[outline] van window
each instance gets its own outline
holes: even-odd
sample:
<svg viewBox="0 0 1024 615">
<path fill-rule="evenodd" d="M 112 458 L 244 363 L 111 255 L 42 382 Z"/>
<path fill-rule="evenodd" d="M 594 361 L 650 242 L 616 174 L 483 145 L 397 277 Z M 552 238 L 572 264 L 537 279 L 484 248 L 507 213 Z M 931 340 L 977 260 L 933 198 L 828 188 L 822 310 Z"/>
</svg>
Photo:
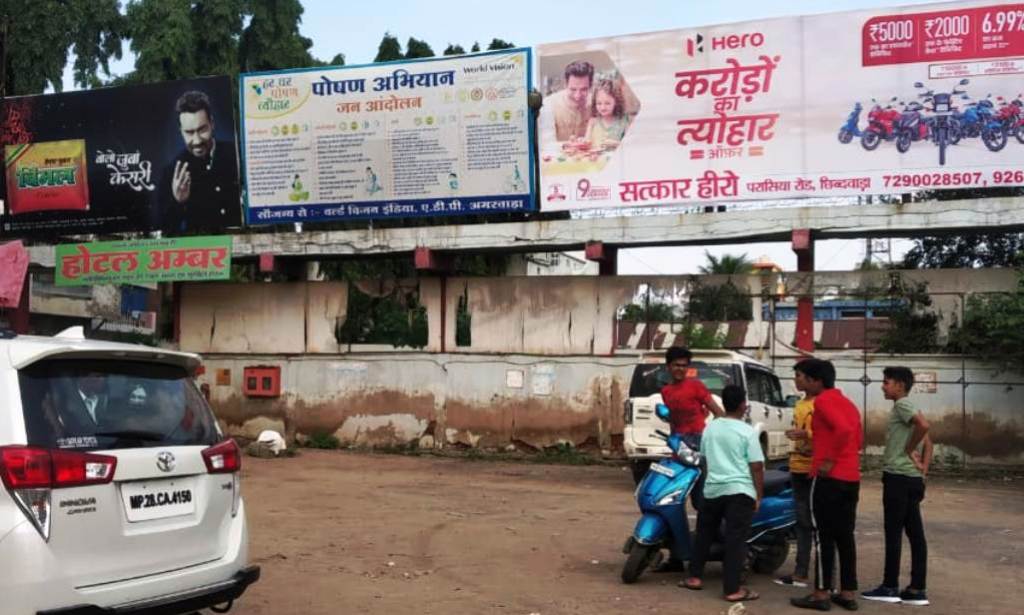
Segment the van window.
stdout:
<svg viewBox="0 0 1024 615">
<path fill-rule="evenodd" d="M 19 371 L 19 380 L 28 444 L 34 446 L 88 450 L 185 445 L 210 445 L 220 441 L 220 432 L 209 406 L 183 368 L 162 364 L 138 361 L 75 359 L 38 362 Z"/>
<path fill-rule="evenodd" d="M 785 404 L 779 380 L 775 375 L 765 370 L 747 364 L 745 368 L 749 400 L 759 402 L 774 406 L 784 406 Z"/>
<path fill-rule="evenodd" d="M 671 382 L 671 376 L 665 364 L 642 364 L 635 367 L 629 393 L 629 398 L 646 397 L 660 393 L 662 388 Z M 735 365 L 730 363 L 709 363 L 701 361 L 693 361 L 690 366 L 697 370 L 697 378 L 702 381 L 712 394 L 719 395 L 724 387 L 739 381 L 739 374 Z"/>
</svg>

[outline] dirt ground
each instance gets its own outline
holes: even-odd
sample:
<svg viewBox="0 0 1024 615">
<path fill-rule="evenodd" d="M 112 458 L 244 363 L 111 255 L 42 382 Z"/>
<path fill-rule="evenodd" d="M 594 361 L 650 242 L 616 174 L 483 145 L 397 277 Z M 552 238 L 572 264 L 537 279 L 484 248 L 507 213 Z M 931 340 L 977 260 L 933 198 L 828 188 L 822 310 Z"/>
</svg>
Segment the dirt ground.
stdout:
<svg viewBox="0 0 1024 615">
<path fill-rule="evenodd" d="M 232 611 L 240 615 L 372 613 L 497 613 L 515 615 L 581 613 L 725 613 L 729 605 L 719 600 L 720 566 L 710 563 L 704 592 L 690 592 L 675 586 L 681 574 L 645 574 L 636 585 L 624 586 L 618 578 L 624 558 L 620 550 L 637 517 L 630 473 L 618 467 L 545 465 L 305 450 L 298 458 L 272 460 L 245 458 L 243 486 L 250 524 L 252 560 L 262 566 L 263 577 Z M 1024 481 L 964 481 L 931 478 L 924 509 L 930 550 L 928 614 L 1021 613 L 1018 592 L 1024 581 Z M 859 576 L 863 589 L 879 583 L 883 556 L 879 478 L 869 476 L 863 483 L 858 519 Z M 773 585 L 768 576 L 754 576 L 750 583 L 763 597 L 745 604 L 747 615 L 798 611 L 787 604 L 794 591 Z M 881 613 L 914 608 L 862 602 L 861 612 Z M 903 584 L 907 582 L 909 549 L 905 547 Z M 781 570 L 791 572 L 793 554 Z"/>
</svg>

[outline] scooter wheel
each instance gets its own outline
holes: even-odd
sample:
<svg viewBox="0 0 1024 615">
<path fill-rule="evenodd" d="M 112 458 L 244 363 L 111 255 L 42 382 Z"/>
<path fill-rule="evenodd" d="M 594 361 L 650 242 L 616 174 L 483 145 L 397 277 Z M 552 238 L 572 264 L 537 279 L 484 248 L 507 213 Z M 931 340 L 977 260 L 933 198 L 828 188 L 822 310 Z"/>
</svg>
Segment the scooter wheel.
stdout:
<svg viewBox="0 0 1024 615">
<path fill-rule="evenodd" d="M 629 584 L 635 583 L 644 571 L 651 563 L 659 552 L 661 547 L 654 545 L 643 545 L 634 541 L 621 574 L 622 583 Z"/>
<path fill-rule="evenodd" d="M 1024 144 L 1024 128 L 1018 127 L 1018 128 L 1015 133 L 1016 138 L 1020 144 Z"/>
<path fill-rule="evenodd" d="M 838 137 L 839 142 L 843 144 L 847 144 L 851 142 L 853 138 L 853 134 L 848 130 L 842 128 L 839 132 Z"/>
<path fill-rule="evenodd" d="M 783 539 L 765 546 L 754 555 L 751 567 L 754 572 L 761 574 L 772 574 L 782 566 L 788 557 L 790 546 L 788 540 Z"/>
<path fill-rule="evenodd" d="M 991 129 L 982 132 L 982 139 L 987 149 L 993 152 L 997 152 L 1003 149 L 1007 142 L 1007 137 L 1006 132 L 1000 129 Z"/>
</svg>

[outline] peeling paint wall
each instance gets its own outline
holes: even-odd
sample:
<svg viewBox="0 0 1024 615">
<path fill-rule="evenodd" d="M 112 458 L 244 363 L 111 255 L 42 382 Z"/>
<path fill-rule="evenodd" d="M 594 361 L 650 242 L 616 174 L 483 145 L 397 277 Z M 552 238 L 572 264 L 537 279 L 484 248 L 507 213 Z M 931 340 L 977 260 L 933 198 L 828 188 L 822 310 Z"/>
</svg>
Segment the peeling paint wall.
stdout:
<svg viewBox="0 0 1024 615">
<path fill-rule="evenodd" d="M 377 446 L 404 445 L 541 448 L 563 442 L 613 451 L 622 444 L 622 408 L 637 353 L 616 354 L 616 313 L 646 286 L 670 296 L 682 291 L 689 277 L 640 277 L 421 279 L 420 302 L 426 309 L 430 331 L 426 351 L 350 351 L 333 340 L 333 332 L 346 316 L 347 285 L 323 282 L 242 285 L 220 284 L 186 285 L 182 301 L 181 348 L 204 353 L 214 408 L 233 434 L 253 437 L 266 426 L 294 434 L 333 433 L 345 443 Z M 892 362 L 906 364 L 936 383 L 915 397 L 932 424 L 940 456 L 967 462 L 1024 465 L 1024 374 L 998 374 L 993 367 L 971 361 L 962 375 L 960 357 L 888 357 L 869 354 L 864 387 L 864 357 L 860 352 L 822 351 L 819 356 L 836 359 L 842 388 L 865 412 L 868 451 L 878 453 L 890 404 L 880 396 L 881 368 Z M 933 292 L 1010 290 L 1017 284 L 1013 271 L 929 271 L 905 273 L 905 280 L 925 279 Z M 773 349 L 767 342 L 770 324 L 756 319 L 735 336 L 746 341 L 749 353 L 772 365 L 784 380 L 789 378 L 794 357 L 785 344 L 789 324 L 777 323 L 780 339 Z M 241 393 L 242 370 L 247 365 L 280 364 L 284 395 L 279 399 L 245 399 Z M 867 279 L 878 286 L 888 281 L 888 271 L 866 274 L 814 274 L 813 279 L 784 276 L 790 294 L 800 285 L 819 293 L 831 286 L 855 288 Z M 456 348 L 456 311 L 462 294 L 469 298 L 472 345 Z M 751 292 L 777 288 L 777 277 L 737 276 L 732 283 Z M 725 282 L 704 276 L 703 284 Z"/>
<path fill-rule="evenodd" d="M 471 357 L 447 354 L 417 353 L 413 355 L 366 354 L 355 357 L 284 357 L 268 355 L 204 357 L 206 372 L 199 380 L 210 386 L 212 406 L 231 434 L 252 438 L 270 425 L 291 437 L 319 432 L 333 434 L 346 444 L 381 446 L 403 445 L 426 438 L 426 445 L 501 448 L 513 443 L 525 448 L 542 448 L 565 442 L 609 450 L 618 446 L 623 427 L 622 408 L 633 364 L 630 360 L 559 359 Z M 246 398 L 241 394 L 243 368 L 254 365 L 281 365 L 283 397 L 271 400 Z"/>
<path fill-rule="evenodd" d="M 347 445 L 400 446 L 418 442 L 421 446 L 541 449 L 563 442 L 604 451 L 620 451 L 623 428 L 622 410 L 636 358 L 624 357 L 601 359 L 581 357 L 554 358 L 422 353 L 403 354 L 382 353 L 330 357 L 208 356 L 203 359 L 207 369 L 200 381 L 210 385 L 212 406 L 231 434 L 253 439 L 262 429 L 273 428 L 289 436 L 331 433 Z M 863 357 L 823 352 L 837 364 L 837 386 L 864 411 L 867 453 L 880 454 L 891 404 L 881 395 L 882 368 L 894 363 L 910 366 L 924 382 L 912 396 L 930 422 L 940 462 L 1024 466 L 1024 375 L 997 373 L 992 366 L 972 361 L 966 364 L 966 406 L 961 406 L 960 358 L 923 356 L 901 357 L 870 355 L 865 386 Z M 247 365 L 281 365 L 283 396 L 274 400 L 244 398 L 241 393 L 242 372 Z M 796 357 L 776 358 L 775 371 L 786 380 Z M 218 386 L 217 373 L 231 372 Z"/>
</svg>

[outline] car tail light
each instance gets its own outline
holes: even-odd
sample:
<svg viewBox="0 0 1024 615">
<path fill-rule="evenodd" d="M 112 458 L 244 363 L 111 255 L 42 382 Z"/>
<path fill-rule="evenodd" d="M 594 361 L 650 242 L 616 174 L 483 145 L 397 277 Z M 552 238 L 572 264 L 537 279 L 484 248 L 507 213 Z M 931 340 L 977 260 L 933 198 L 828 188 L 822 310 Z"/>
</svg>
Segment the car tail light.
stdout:
<svg viewBox="0 0 1024 615">
<path fill-rule="evenodd" d="M 632 400 L 626 400 L 624 403 L 624 422 L 627 424 L 631 424 L 633 421 L 633 404 Z"/>
<path fill-rule="evenodd" d="M 241 458 L 240 449 L 234 441 L 230 439 L 203 450 L 202 455 L 208 471 L 211 474 L 239 472 L 241 464 Z"/>
<path fill-rule="evenodd" d="M 75 487 L 111 483 L 118 463 L 116 457 L 24 446 L 0 447 L 0 478 L 26 516 L 33 524 L 45 540 L 49 540 L 50 520 L 50 494 L 52 489 Z"/>
</svg>

